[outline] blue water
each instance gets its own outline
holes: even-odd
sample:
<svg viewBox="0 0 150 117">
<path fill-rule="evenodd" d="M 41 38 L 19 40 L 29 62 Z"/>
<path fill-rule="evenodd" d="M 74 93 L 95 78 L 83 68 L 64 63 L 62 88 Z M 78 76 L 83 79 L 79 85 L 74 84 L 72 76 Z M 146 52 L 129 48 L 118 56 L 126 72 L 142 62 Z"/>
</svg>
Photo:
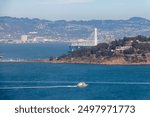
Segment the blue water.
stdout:
<svg viewBox="0 0 150 117">
<path fill-rule="evenodd" d="M 9 99 L 16 100 L 57 100 L 55 99 L 62 100 L 104 100 L 138 100 L 136 99 L 145 100 L 150 100 L 150 65 L 124 65 L 126 66 L 118 65 L 102 65 L 80 64 L 62 64 L 40 63 L 0 63 L 0 99 L 3 100 L 11 100 Z M 58 55 L 62 53 L 57 52 L 58 47 L 59 47 L 66 52 L 66 45 L 53 44 L 55 45 L 53 52 Z M 88 82 L 88 87 L 84 88 L 80 88 L 76 87 L 76 84 L 81 81 Z M 20 54 L 16 57 L 22 57 L 23 51 L 17 49 L 16 53 L 20 52 Z M 40 54 L 42 57 L 49 55 L 47 51 Z M 7 47 L 2 51 L 6 55 L 10 55 L 8 50 L 6 54 Z M 44 45 L 39 48 L 35 49 L 40 51 L 46 47 Z M 32 49 L 32 45 L 28 48 Z M 13 49 L 15 47 L 8 46 Z M 15 51 L 13 56 L 15 59 Z M 47 46 L 50 47 L 52 46 Z M 30 52 L 33 53 L 35 52 Z"/>
<path fill-rule="evenodd" d="M 60 43 L 56 42 L 54 43 L 43 43 L 27 44 L 0 44 L 0 55 L 3 56 L 3 59 L 42 59 L 47 58 L 51 56 L 55 56 L 56 57 L 61 55 L 65 53 L 67 53 L 69 46 L 68 48 L 69 43 Z"/>
</svg>

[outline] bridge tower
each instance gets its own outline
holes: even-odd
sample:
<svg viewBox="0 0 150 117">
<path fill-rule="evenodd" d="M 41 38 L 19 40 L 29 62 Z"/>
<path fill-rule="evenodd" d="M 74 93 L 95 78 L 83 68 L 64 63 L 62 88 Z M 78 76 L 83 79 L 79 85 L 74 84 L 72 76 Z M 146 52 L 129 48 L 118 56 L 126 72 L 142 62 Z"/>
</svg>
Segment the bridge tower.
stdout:
<svg viewBox="0 0 150 117">
<path fill-rule="evenodd" d="M 85 40 L 80 42 L 80 41 L 75 42 L 71 43 L 70 47 L 69 45 L 71 51 L 72 51 L 82 48 L 89 48 L 95 46 L 97 46 L 98 42 L 98 34 L 97 36 L 98 32 L 97 34 L 97 28 L 94 28 L 94 30 L 90 36 L 90 40 Z M 92 37 L 91 38 L 91 36 L 92 36 Z"/>
<path fill-rule="evenodd" d="M 96 47 L 97 43 L 97 28 L 95 28 L 94 31 L 94 44 Z"/>
</svg>

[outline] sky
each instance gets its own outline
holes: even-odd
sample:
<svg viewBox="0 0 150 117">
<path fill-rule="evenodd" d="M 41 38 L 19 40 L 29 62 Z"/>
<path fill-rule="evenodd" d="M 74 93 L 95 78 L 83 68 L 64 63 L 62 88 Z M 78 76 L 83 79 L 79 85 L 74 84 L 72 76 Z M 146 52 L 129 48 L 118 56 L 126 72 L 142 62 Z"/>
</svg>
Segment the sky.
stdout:
<svg viewBox="0 0 150 117">
<path fill-rule="evenodd" d="M 132 17 L 141 17 L 145 18 L 150 19 L 150 0 L 0 0 L 0 16 L 24 17 L 32 18 L 36 18 L 52 20 L 85 20 L 98 19 L 96 20 L 103 19 L 128 19 Z"/>
</svg>

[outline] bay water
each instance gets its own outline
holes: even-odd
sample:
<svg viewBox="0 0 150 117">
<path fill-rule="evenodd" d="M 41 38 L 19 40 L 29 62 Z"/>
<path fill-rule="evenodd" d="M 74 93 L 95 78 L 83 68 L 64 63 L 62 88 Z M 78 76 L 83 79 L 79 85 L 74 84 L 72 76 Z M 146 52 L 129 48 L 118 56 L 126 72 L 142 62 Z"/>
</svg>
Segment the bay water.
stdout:
<svg viewBox="0 0 150 117">
<path fill-rule="evenodd" d="M 138 100 L 136 99 L 143 100 L 150 100 L 150 65 L 107 65 L 85 64 L 63 64 L 41 63 L 13 63 L 0 63 L 0 99 L 3 100 Z M 0 44 L 0 53 L 4 59 L 26 59 L 47 58 L 50 56 L 59 56 L 65 53 L 67 53 L 68 49 L 68 43 L 49 43 L 45 44 Z M 89 85 L 84 88 L 77 87 L 78 82 L 85 82 Z"/>
</svg>

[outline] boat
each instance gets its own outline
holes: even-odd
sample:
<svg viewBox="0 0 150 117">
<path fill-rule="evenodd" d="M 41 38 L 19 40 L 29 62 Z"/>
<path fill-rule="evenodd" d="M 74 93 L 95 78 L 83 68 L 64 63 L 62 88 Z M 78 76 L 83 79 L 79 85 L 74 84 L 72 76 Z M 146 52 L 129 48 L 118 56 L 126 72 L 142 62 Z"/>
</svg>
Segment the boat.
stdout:
<svg viewBox="0 0 150 117">
<path fill-rule="evenodd" d="M 89 85 L 87 83 L 83 82 L 79 82 L 77 85 L 77 87 L 82 88 L 87 87 Z"/>
</svg>

